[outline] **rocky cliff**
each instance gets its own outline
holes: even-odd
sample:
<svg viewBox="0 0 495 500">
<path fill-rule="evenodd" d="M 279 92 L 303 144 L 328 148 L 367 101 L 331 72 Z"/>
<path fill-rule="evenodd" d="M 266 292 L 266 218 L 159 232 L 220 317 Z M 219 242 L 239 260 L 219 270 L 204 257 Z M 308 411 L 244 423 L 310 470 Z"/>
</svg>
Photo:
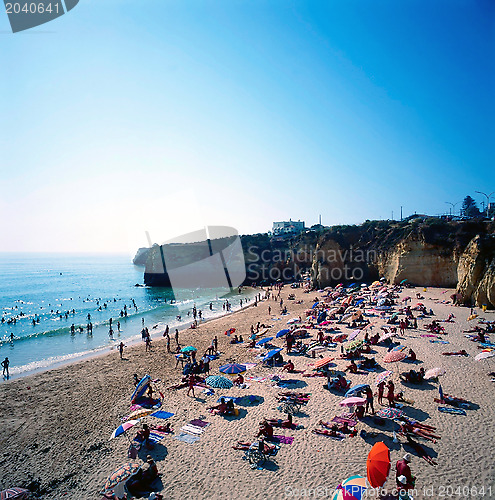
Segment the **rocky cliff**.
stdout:
<svg viewBox="0 0 495 500">
<path fill-rule="evenodd" d="M 246 262 L 242 265 L 245 270 L 244 284 L 261 284 L 295 280 L 310 271 L 313 285 L 318 288 L 352 282 L 371 282 L 383 277 L 390 283 L 399 283 L 404 281 L 421 286 L 456 287 L 464 302 L 495 307 L 495 223 L 477 221 L 448 222 L 433 218 L 417 218 L 401 222 L 387 221 L 369 221 L 359 226 L 336 226 L 315 232 L 308 232 L 292 239 L 272 238 L 265 234 L 240 236 L 241 247 L 225 261 L 226 274 L 238 268 L 242 259 Z M 145 272 L 145 284 L 152 286 L 171 286 L 169 276 L 170 270 L 164 269 L 164 263 L 175 262 L 174 267 L 183 265 L 182 260 L 198 261 L 208 256 L 207 248 L 193 244 L 173 247 L 173 255 L 164 258 L 165 246 L 154 246 L 148 254 Z M 193 281 L 199 277 L 194 273 Z"/>
<path fill-rule="evenodd" d="M 331 228 L 320 236 L 315 247 L 312 269 L 313 282 L 316 287 L 320 288 L 341 282 L 362 281 L 368 282 L 384 277 L 391 283 L 399 283 L 405 280 L 416 285 L 457 288 L 465 303 L 485 304 L 489 307 L 495 307 L 495 240 L 493 224 L 482 222 L 447 222 L 436 219 L 416 219 L 400 223 L 379 221 L 366 223 L 360 226 L 343 226 Z"/>
</svg>

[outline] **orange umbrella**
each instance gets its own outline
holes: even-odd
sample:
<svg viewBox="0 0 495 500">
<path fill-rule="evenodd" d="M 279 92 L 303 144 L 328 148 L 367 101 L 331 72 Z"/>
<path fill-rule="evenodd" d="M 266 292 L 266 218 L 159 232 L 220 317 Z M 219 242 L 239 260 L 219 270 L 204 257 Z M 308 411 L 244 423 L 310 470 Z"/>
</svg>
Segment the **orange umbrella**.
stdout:
<svg viewBox="0 0 495 500">
<path fill-rule="evenodd" d="M 321 368 L 327 365 L 333 361 L 333 358 L 329 357 L 326 357 L 322 359 L 317 361 L 314 365 L 315 370 L 316 369 Z"/>
<path fill-rule="evenodd" d="M 389 448 L 382 442 L 377 442 L 372 448 L 367 459 L 367 479 L 373 488 L 378 488 L 382 486 L 387 479 L 391 465 Z"/>
</svg>

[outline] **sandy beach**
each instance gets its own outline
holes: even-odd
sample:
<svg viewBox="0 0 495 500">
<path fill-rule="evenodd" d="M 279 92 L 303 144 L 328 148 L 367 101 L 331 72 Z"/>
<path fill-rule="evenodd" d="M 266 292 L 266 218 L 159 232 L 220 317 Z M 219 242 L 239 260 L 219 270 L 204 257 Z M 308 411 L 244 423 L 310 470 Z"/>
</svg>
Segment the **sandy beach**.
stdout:
<svg viewBox="0 0 495 500">
<path fill-rule="evenodd" d="M 121 361 L 118 351 L 47 372 L 0 384 L 1 467 L 0 489 L 16 486 L 38 488 L 38 499 L 101 499 L 99 492 L 109 474 L 127 460 L 128 441 L 123 435 L 109 441 L 112 431 L 122 423 L 121 418 L 129 414 L 130 396 L 134 389 L 133 374 L 150 374 L 164 397 L 162 409 L 175 414 L 164 422 L 146 416 L 141 422 L 160 424 L 170 421 L 175 435 L 189 420 L 201 418 L 211 423 L 196 443 L 188 444 L 167 436 L 151 450 L 141 449 L 139 459 L 152 455 L 162 476 L 158 489 L 166 498 L 313 498 L 331 498 L 336 485 L 353 474 L 366 475 L 366 458 L 374 442 L 383 441 L 391 450 L 392 469 L 386 487 L 395 487 L 395 463 L 407 451 L 413 455 L 411 470 L 417 478 L 415 498 L 495 498 L 495 453 L 491 444 L 495 431 L 495 385 L 487 374 L 495 369 L 495 357 L 478 362 L 474 358 L 480 351 L 478 344 L 467 339 L 462 332 L 473 327 L 480 318 L 495 320 L 494 311 L 480 312 L 477 320 L 469 321 L 470 309 L 446 304 L 452 292 L 444 289 L 403 289 L 400 297 L 422 295 L 421 302 L 435 313 L 434 319 L 445 320 L 451 312 L 456 316 L 453 323 L 441 323 L 448 334 L 440 336 L 450 344 L 431 343 L 423 326 L 433 318 L 418 319 L 418 330 L 410 329 L 395 339 L 415 351 L 420 362 L 414 368 L 444 367 L 446 373 L 440 380 L 445 393 L 469 400 L 477 406 L 465 416 L 439 412 L 434 398 L 438 398 L 438 383 L 432 381 L 419 386 L 400 384 L 399 373 L 413 367 L 403 362 L 386 365 L 382 360 L 388 349 L 381 345 L 373 347 L 373 356 L 383 368 L 392 370 L 394 384 L 415 404 L 402 407 L 407 416 L 436 427 L 441 439 L 436 443 L 420 442 L 439 464 L 435 468 L 415 455 L 400 435 L 398 444 L 392 441 L 392 430 L 398 427 L 389 419 L 382 427 L 366 416 L 357 426 L 358 435 L 339 441 L 312 433 L 321 419 L 328 421 L 343 411 L 339 404 L 343 397 L 323 389 L 326 378 L 283 373 L 280 368 L 263 368 L 256 355 L 266 350 L 247 348 L 247 343 L 232 345 L 224 332 L 232 327 L 247 340 L 251 326 L 259 322 L 272 326 L 266 335 L 272 336 L 287 325 L 289 318 L 302 316 L 320 293 L 285 287 L 280 292 L 289 315 L 281 315 L 278 303 L 270 299 L 232 314 L 180 332 L 181 346 L 193 345 L 203 354 L 216 334 L 221 357 L 211 363 L 210 374 L 218 374 L 218 368 L 230 359 L 240 363 L 257 363 L 245 376 L 266 379 L 262 381 L 251 380 L 245 389 L 215 390 L 215 396 L 207 396 L 196 387 L 196 398 L 186 396 L 187 389 L 166 390 L 181 379 L 180 367 L 175 369 L 175 356 L 167 353 L 161 332 L 152 331 L 153 352 L 145 352 L 144 344 L 126 348 Z M 242 452 L 231 448 L 238 440 L 253 441 L 262 418 L 283 418 L 276 397 L 280 389 L 269 378 L 273 375 L 302 381 L 302 392 L 311 393 L 310 401 L 294 419 L 303 429 L 294 430 L 276 429 L 276 434 L 294 437 L 293 444 L 281 444 L 278 453 L 261 469 L 251 469 Z M 261 395 L 263 404 L 241 408 L 240 417 L 232 418 L 212 415 L 205 409 L 223 395 Z M 310 374 L 319 356 L 335 357 L 335 369 L 344 369 L 349 362 L 340 358 L 340 348 L 320 352 L 316 357 L 282 354 L 293 361 L 296 369 Z M 377 373 L 348 375 L 353 384 L 374 384 Z M 376 333 L 385 322 L 376 315 L 369 318 Z M 470 356 L 443 356 L 443 352 L 465 349 Z M 379 435 L 365 440 L 358 434 L 362 429 Z M 271 341 L 276 346 L 284 346 L 284 337 Z M 286 299 L 293 292 L 301 304 Z M 353 330 L 335 324 L 346 334 Z M 136 432 L 132 428 L 127 434 L 132 438 Z M 375 409 L 381 408 L 375 397 Z"/>
</svg>

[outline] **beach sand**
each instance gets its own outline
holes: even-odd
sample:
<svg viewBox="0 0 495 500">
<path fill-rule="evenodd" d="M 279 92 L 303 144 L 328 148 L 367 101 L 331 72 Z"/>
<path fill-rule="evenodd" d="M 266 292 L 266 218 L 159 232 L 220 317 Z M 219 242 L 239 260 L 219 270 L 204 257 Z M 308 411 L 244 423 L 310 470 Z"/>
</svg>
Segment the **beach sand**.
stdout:
<svg viewBox="0 0 495 500">
<path fill-rule="evenodd" d="M 38 482 L 43 499 L 101 499 L 99 492 L 109 474 L 127 459 L 128 441 L 124 435 L 109 441 L 111 433 L 129 412 L 130 396 L 134 388 L 132 376 L 149 373 L 165 396 L 162 409 L 176 414 L 167 421 L 146 417 L 141 421 L 159 424 L 170 422 L 176 432 L 190 420 L 203 416 L 211 424 L 195 444 L 187 444 L 167 436 L 152 450 L 140 450 L 141 460 L 149 453 L 156 459 L 161 476 L 163 498 L 246 498 L 250 499 L 287 498 L 331 498 L 336 484 L 354 474 L 366 475 L 366 459 L 374 441 L 384 441 L 391 450 L 392 469 L 386 486 L 394 487 L 395 462 L 410 450 L 401 436 L 398 443 L 392 442 L 392 421 L 380 428 L 368 418 L 358 424 L 358 430 L 375 431 L 380 436 L 368 442 L 357 436 L 339 441 L 312 433 L 320 419 L 327 420 L 343 412 L 338 403 L 342 398 L 322 388 L 326 378 L 304 378 L 299 374 L 281 376 L 303 380 L 307 386 L 300 390 L 312 393 L 309 403 L 293 420 L 305 426 L 299 430 L 276 429 L 275 433 L 295 437 L 292 444 L 282 444 L 277 455 L 260 470 L 252 470 L 240 451 L 231 449 L 237 440 L 253 440 L 262 417 L 283 418 L 275 397 L 280 390 L 269 379 L 263 382 L 251 381 L 248 389 L 217 390 L 214 396 L 207 397 L 197 388 L 195 398 L 186 396 L 187 389 L 165 390 L 180 380 L 180 370 L 175 370 L 175 357 L 168 353 L 161 334 L 152 333 L 154 350 L 147 354 L 143 345 L 125 349 L 123 361 L 117 351 L 61 368 L 0 384 L 0 452 L 1 458 L 0 489 Z M 488 498 L 495 497 L 495 454 L 492 442 L 495 435 L 495 385 L 487 374 L 495 369 L 495 357 L 478 362 L 473 359 L 479 351 L 478 345 L 464 337 L 462 331 L 473 326 L 474 321 L 468 322 L 469 309 L 440 303 L 452 294 L 444 289 L 405 289 L 402 294 L 414 297 L 417 290 L 425 297 L 422 302 L 434 311 L 436 319 L 446 319 L 451 311 L 456 315 L 455 323 L 444 323 L 449 344 L 430 343 L 421 326 L 432 319 L 418 320 L 419 330 L 407 330 L 400 342 L 414 350 L 425 369 L 440 366 L 448 371 L 440 380 L 445 393 L 470 400 L 480 407 L 464 416 L 440 413 L 434 400 L 438 395 L 438 383 L 432 382 L 418 387 L 401 385 L 397 373 L 411 369 L 408 363 L 382 364 L 381 360 L 387 351 L 385 347 L 376 347 L 376 359 L 384 368 L 393 370 L 396 390 L 403 389 L 406 398 L 414 400 L 414 406 L 404 406 L 406 414 L 436 427 L 441 439 L 437 443 L 421 442 L 427 450 L 431 450 L 439 465 L 435 468 L 413 454 L 411 469 L 417 477 L 415 498 Z M 282 317 L 277 302 L 268 299 L 258 305 L 203 324 L 196 330 L 185 330 L 180 333 L 181 345 L 196 345 L 200 354 L 209 346 L 214 335 L 218 335 L 221 358 L 210 363 L 212 375 L 230 358 L 238 362 L 256 362 L 255 353 L 243 344 L 231 345 L 223 332 L 232 327 L 247 340 L 250 326 L 259 322 L 271 325 L 270 336 L 286 326 L 289 318 L 303 316 L 318 295 L 284 287 L 281 295 L 290 314 Z M 264 397 L 263 404 L 243 408 L 238 419 L 210 415 L 205 409 L 222 395 L 242 395 L 255 394 Z M 291 356 L 297 370 L 311 370 L 316 358 Z M 245 375 L 265 377 L 281 373 L 279 368 L 267 369 L 259 364 Z M 360 383 L 374 384 L 376 373 L 348 375 L 354 385 Z M 470 356 L 442 356 L 441 352 L 465 349 Z M 304 302 L 299 305 L 286 299 L 292 292 Z M 349 362 L 336 358 L 336 368 L 344 368 Z M 375 333 L 384 321 L 373 317 Z M 493 311 L 480 315 L 489 320 L 495 319 Z M 339 350 L 320 353 L 338 358 Z M 283 346 L 283 339 L 275 339 L 272 344 Z M 268 316 L 268 305 L 277 315 Z M 132 428 L 127 434 L 132 438 L 135 434 Z M 485 494 L 478 494 L 483 485 Z"/>
</svg>

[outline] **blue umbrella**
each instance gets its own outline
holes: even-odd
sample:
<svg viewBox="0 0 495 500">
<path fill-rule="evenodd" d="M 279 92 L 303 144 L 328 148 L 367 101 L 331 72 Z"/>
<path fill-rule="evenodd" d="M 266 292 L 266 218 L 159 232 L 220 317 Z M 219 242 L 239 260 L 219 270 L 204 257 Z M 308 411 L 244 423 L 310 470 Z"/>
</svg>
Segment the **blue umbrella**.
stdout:
<svg viewBox="0 0 495 500">
<path fill-rule="evenodd" d="M 277 338 L 281 337 L 290 332 L 290 330 L 288 329 L 284 329 L 280 330 L 276 335 L 276 339 Z"/>
<path fill-rule="evenodd" d="M 318 306 L 319 302 L 315 302 L 311 308 L 312 309 L 313 309 Z"/>
<path fill-rule="evenodd" d="M 208 386 L 215 388 L 223 388 L 228 389 L 232 387 L 234 383 L 230 380 L 222 376 L 208 376 L 205 381 Z"/>
<path fill-rule="evenodd" d="M 274 337 L 268 337 L 264 338 L 257 342 L 256 345 L 262 345 L 274 339 L 272 338 Z"/>
<path fill-rule="evenodd" d="M 370 385 L 366 384 L 360 384 L 351 388 L 346 392 L 345 396 L 346 398 L 356 394 L 357 393 L 362 392 Z"/>
<path fill-rule="evenodd" d="M 241 364 L 236 364 L 231 363 L 224 365 L 219 368 L 220 372 L 228 374 L 237 374 L 246 371 L 246 366 Z"/>
<path fill-rule="evenodd" d="M 282 348 L 277 348 L 271 350 L 264 356 L 263 361 L 265 361 L 271 358 L 277 354 L 278 353 L 282 351 Z"/>
<path fill-rule="evenodd" d="M 355 305 L 358 305 L 364 302 L 364 299 L 358 299 L 360 300 L 356 301 Z"/>
</svg>

